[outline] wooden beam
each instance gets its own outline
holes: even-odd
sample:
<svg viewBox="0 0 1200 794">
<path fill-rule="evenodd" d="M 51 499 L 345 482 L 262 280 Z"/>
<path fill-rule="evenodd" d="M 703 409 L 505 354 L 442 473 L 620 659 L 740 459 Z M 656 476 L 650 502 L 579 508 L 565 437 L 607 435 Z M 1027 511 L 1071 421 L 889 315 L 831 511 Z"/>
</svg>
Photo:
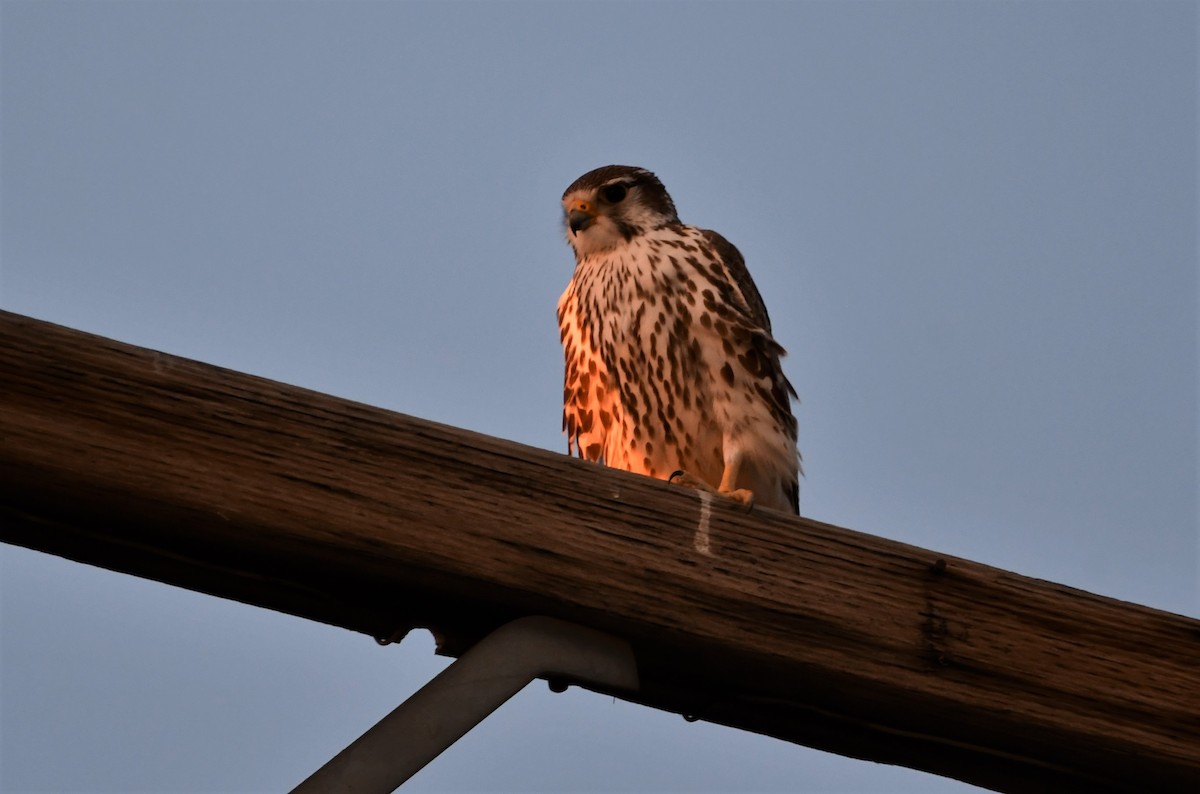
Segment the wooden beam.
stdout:
<svg viewBox="0 0 1200 794">
<path fill-rule="evenodd" d="M 383 637 L 398 637 L 412 627 L 431 627 L 452 656 L 504 621 L 530 613 L 563 618 L 629 639 L 635 650 L 643 688 L 614 696 L 851 756 L 921 769 L 1003 791 L 1184 790 L 1200 781 L 1200 622 L 806 519 L 703 499 L 695 492 L 539 450 L 0 312 L 0 540 Z"/>
</svg>

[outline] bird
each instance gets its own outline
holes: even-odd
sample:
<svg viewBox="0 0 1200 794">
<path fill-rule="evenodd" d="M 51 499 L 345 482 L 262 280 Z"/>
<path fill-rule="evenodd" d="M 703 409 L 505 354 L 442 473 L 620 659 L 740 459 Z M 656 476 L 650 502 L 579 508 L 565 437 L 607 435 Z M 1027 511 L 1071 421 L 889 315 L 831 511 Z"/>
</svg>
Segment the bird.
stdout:
<svg viewBox="0 0 1200 794">
<path fill-rule="evenodd" d="M 556 307 L 564 356 L 563 429 L 568 439 L 568 454 L 616 468 L 668 480 L 728 497 L 751 508 L 758 505 L 799 515 L 799 479 L 802 474 L 797 442 L 798 428 L 790 403 L 798 395 L 780 367 L 786 350 L 773 338 L 767 309 L 738 249 L 717 232 L 682 224 L 671 196 L 655 174 L 639 166 L 609 165 L 586 172 L 566 189 L 561 199 L 565 234 L 575 256 L 575 270 Z"/>
</svg>

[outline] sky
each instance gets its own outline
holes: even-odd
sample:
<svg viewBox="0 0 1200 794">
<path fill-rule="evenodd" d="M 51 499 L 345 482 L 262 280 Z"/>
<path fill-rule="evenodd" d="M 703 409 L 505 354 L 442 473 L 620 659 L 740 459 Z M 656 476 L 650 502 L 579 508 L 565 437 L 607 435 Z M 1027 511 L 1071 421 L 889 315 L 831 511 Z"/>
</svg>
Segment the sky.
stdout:
<svg viewBox="0 0 1200 794">
<path fill-rule="evenodd" d="M 1198 616 L 1197 5 L 1189 2 L 296 2 L 3 0 L 0 4 L 0 308 L 100 335 L 543 448 L 566 451 L 560 428 L 562 362 L 554 307 L 574 268 L 558 205 L 563 189 L 585 171 L 611 162 L 644 166 L 661 176 L 686 222 L 717 230 L 740 248 L 766 302 L 799 398 L 803 515 L 1123 600 Z M 423 632 L 387 648 L 357 634 L 4 545 L 0 550 L 0 790 L 7 792 L 269 792 L 295 785 L 446 665 Z M 557 695 L 535 682 L 413 779 L 406 791 L 960 792 L 972 787 L 910 770 L 856 761 L 574 690 Z"/>
</svg>

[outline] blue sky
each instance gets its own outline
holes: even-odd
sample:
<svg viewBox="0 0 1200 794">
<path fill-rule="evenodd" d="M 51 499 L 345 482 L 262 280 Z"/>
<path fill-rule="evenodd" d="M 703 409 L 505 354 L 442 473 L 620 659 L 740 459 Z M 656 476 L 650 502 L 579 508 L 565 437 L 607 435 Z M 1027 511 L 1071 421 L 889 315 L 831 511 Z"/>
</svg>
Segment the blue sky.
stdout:
<svg viewBox="0 0 1200 794">
<path fill-rule="evenodd" d="M 562 364 L 553 309 L 574 264 L 562 234 L 558 196 L 582 172 L 610 162 L 643 165 L 662 177 L 686 222 L 716 229 L 741 248 L 768 306 L 800 399 L 804 515 L 1129 601 L 1197 615 L 1197 10 L 1192 2 L 597 2 L 38 2 L 0 2 L 0 307 L 125 341 L 549 449 L 566 450 L 559 431 Z M 445 665 L 422 635 L 390 649 L 346 632 L 5 546 L 0 552 L 0 781 L 4 791 L 274 791 L 294 785 Z M 533 685 L 411 782 L 414 791 L 964 791 L 967 785 L 842 758 L 573 691 L 555 696 Z"/>
</svg>

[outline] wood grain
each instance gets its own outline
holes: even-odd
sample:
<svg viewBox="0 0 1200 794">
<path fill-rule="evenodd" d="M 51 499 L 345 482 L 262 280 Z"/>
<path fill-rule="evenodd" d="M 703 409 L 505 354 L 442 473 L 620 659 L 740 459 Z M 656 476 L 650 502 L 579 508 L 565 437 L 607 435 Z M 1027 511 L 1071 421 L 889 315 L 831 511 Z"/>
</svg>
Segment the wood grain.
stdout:
<svg viewBox="0 0 1200 794">
<path fill-rule="evenodd" d="M 695 492 L 540 450 L 0 312 L 0 540 L 385 638 L 428 626 L 453 656 L 500 623 L 528 613 L 560 617 L 624 637 L 634 645 L 643 686 L 618 697 L 860 758 L 918 768 L 1003 791 L 1191 790 L 1200 780 L 1200 622 L 814 521 L 712 500 L 708 507 Z"/>
</svg>

